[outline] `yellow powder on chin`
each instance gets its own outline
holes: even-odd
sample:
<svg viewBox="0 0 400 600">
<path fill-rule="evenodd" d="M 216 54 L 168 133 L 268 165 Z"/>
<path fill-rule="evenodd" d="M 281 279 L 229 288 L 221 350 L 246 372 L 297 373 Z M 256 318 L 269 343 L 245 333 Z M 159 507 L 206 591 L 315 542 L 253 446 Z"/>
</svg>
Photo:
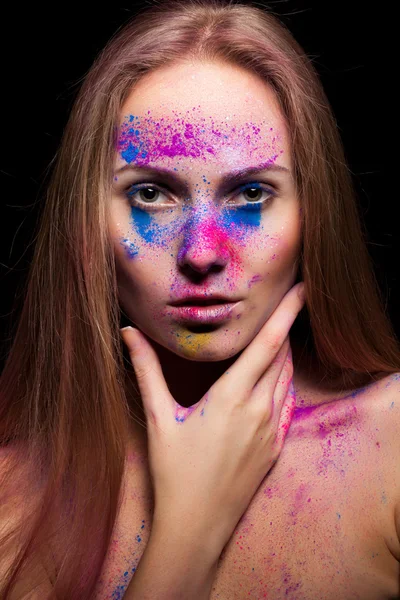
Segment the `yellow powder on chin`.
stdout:
<svg viewBox="0 0 400 600">
<path fill-rule="evenodd" d="M 211 338 L 211 333 L 195 333 L 192 332 L 188 333 L 177 333 L 177 344 L 180 349 L 188 356 L 193 357 L 208 344 Z"/>
</svg>

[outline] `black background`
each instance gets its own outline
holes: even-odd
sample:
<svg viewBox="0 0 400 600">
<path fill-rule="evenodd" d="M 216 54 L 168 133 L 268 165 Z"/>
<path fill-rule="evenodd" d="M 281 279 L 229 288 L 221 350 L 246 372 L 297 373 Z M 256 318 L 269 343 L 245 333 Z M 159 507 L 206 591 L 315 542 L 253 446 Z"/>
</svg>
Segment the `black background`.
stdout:
<svg viewBox="0 0 400 600">
<path fill-rule="evenodd" d="M 47 169 L 58 147 L 69 112 L 82 80 L 96 56 L 114 32 L 148 2 L 114 3 L 80 5 L 55 3 L 23 9 L 20 3 L 3 10 L 2 61 L 3 151 L 0 165 L 1 189 L 1 326 L 0 353 L 1 367 L 9 345 L 10 331 L 15 325 L 21 304 L 21 294 L 33 252 L 34 228 L 38 217 Z M 391 154 L 387 141 L 394 133 L 393 115 L 389 114 L 388 99 L 392 94 L 388 83 L 398 71 L 388 46 L 392 35 L 386 30 L 393 16 L 375 3 L 291 0 L 267 3 L 289 28 L 315 65 L 335 114 L 358 196 L 360 211 L 368 233 L 367 243 L 377 278 L 386 302 L 387 310 L 399 338 L 400 334 L 398 259 L 400 242 L 396 216 L 397 187 L 395 178 L 386 165 Z M 253 2 L 258 7 L 264 2 Z"/>
</svg>

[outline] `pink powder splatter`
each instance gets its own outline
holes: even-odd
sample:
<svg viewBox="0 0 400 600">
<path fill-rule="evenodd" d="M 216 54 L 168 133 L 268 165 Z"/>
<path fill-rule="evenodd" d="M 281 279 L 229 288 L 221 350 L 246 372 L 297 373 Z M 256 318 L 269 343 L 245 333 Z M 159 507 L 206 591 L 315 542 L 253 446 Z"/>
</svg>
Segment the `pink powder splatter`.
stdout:
<svg viewBox="0 0 400 600">
<path fill-rule="evenodd" d="M 259 274 L 255 274 L 248 283 L 248 287 L 249 289 L 256 283 L 263 280 L 262 276 Z"/>
</svg>

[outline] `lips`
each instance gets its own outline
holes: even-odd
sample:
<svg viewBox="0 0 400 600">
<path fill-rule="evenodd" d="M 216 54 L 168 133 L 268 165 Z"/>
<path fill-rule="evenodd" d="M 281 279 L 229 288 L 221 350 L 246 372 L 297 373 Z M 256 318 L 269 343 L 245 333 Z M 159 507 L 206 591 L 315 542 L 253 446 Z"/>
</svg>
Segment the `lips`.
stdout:
<svg viewBox="0 0 400 600">
<path fill-rule="evenodd" d="M 225 304 L 237 302 L 237 299 L 231 299 L 226 297 L 218 296 L 212 296 L 208 295 L 206 296 L 191 296 L 184 298 L 176 300 L 170 303 L 171 306 L 212 306 L 221 304 Z"/>
<path fill-rule="evenodd" d="M 184 299 L 174 301 L 168 308 L 168 315 L 178 322 L 190 324 L 191 323 L 212 324 L 216 324 L 225 322 L 232 318 L 235 308 L 241 301 L 227 299 L 222 297 L 188 297 Z"/>
</svg>

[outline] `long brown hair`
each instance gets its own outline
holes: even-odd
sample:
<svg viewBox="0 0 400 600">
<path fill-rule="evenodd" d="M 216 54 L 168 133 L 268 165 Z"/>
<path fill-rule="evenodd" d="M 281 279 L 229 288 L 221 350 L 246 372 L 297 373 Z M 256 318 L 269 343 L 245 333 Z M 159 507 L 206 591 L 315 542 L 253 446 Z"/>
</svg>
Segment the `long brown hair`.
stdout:
<svg viewBox="0 0 400 600">
<path fill-rule="evenodd" d="M 119 330 L 121 318 L 112 245 L 106 222 L 112 183 L 112 167 L 120 108 L 136 82 L 148 72 L 181 59 L 224 61 L 250 70 L 273 87 L 288 125 L 296 185 L 302 208 L 302 243 L 299 278 L 305 281 L 307 303 L 294 334 L 305 336 L 309 355 L 330 378 L 338 378 L 347 389 L 400 370 L 400 350 L 384 308 L 367 249 L 351 180 L 334 117 L 313 64 L 283 24 L 268 9 L 220 0 L 165 0 L 138 13 L 113 36 L 86 75 L 71 112 L 52 170 L 21 316 L 1 380 L 0 428 L 1 458 L 0 507 L 19 506 L 18 526 L 0 539 L 0 548 L 6 548 L 6 542 L 19 550 L 0 589 L 0 598 L 7 598 L 16 579 L 34 568 L 31 558 L 40 555 L 46 565 L 57 538 L 63 551 L 51 598 L 91 600 L 98 582 L 119 509 L 131 411 L 127 401 L 122 343 Z"/>
</svg>

